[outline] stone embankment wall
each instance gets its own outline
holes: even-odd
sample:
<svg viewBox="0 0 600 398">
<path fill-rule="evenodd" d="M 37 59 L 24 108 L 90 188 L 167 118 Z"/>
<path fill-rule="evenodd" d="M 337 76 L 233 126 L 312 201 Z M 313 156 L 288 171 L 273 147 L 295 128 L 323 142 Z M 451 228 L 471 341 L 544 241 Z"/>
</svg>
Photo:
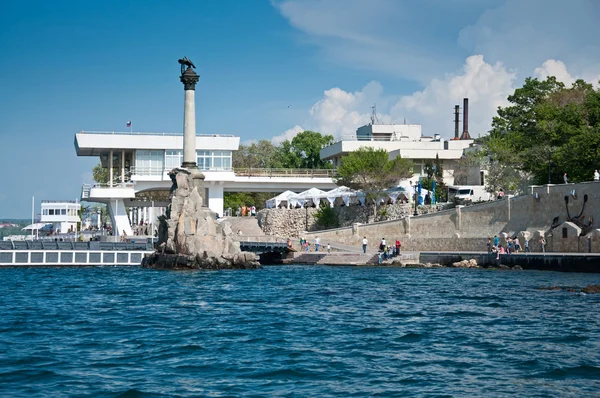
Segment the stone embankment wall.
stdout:
<svg viewBox="0 0 600 398">
<path fill-rule="evenodd" d="M 263 209 L 257 213 L 257 220 L 264 233 L 268 235 L 275 235 L 283 237 L 298 237 L 305 231 L 317 231 L 321 229 L 317 224 L 315 216 L 318 210 L 315 208 L 310 208 L 288 209 L 283 208 L 279 209 Z M 373 207 L 367 206 L 342 206 L 333 208 L 337 215 L 340 227 L 349 227 L 356 223 L 362 223 L 366 224 L 370 221 L 372 222 L 374 215 Z M 409 204 L 395 204 L 379 206 L 377 210 L 377 221 L 385 221 L 403 219 L 409 215 L 413 214 L 414 210 Z M 428 214 L 449 207 L 446 203 L 441 205 L 418 206 L 418 214 Z"/>
<path fill-rule="evenodd" d="M 403 250 L 420 251 L 479 251 L 487 249 L 487 238 L 498 235 L 505 246 L 507 237 L 518 236 L 522 246 L 526 235 L 530 240 L 531 251 L 541 251 L 540 236 L 544 236 L 546 240 L 546 251 L 561 252 L 600 252 L 600 189 L 600 182 L 588 182 L 588 183 L 535 186 L 530 187 L 529 194 L 507 199 L 432 213 L 415 217 L 407 217 L 395 221 L 379 222 L 371 224 L 354 224 L 353 226 L 324 231 L 306 233 L 305 238 L 312 239 L 318 235 L 324 241 L 361 245 L 362 238 L 366 236 L 371 247 L 376 247 L 382 238 L 391 241 L 397 239 L 401 239 Z M 582 229 L 576 224 L 585 225 L 589 231 L 586 235 L 580 236 Z M 579 216 L 576 222 L 569 222 L 569 217 Z"/>
</svg>

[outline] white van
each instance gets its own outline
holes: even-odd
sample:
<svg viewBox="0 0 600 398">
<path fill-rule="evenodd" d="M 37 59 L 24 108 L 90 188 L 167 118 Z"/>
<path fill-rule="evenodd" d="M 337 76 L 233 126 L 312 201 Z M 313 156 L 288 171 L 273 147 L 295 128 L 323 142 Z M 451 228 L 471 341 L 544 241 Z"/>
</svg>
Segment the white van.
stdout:
<svg viewBox="0 0 600 398">
<path fill-rule="evenodd" d="M 450 202 L 455 198 L 460 201 L 469 202 L 475 202 L 486 201 L 490 200 L 490 194 L 486 191 L 484 186 L 448 186 L 448 197 Z"/>
</svg>

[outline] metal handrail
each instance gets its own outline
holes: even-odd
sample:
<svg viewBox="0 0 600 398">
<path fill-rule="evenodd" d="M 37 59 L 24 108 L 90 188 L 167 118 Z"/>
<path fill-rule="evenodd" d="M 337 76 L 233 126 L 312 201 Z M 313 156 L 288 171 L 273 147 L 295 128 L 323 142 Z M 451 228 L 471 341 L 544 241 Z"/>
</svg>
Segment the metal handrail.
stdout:
<svg viewBox="0 0 600 398">
<path fill-rule="evenodd" d="M 258 177 L 256 176 L 270 177 L 328 177 L 330 178 L 336 175 L 336 169 L 296 169 L 274 168 L 234 168 L 234 173 L 238 176 Z"/>
<path fill-rule="evenodd" d="M 168 174 L 173 168 L 149 167 L 140 167 L 134 166 L 130 168 L 130 175 L 147 176 L 162 176 Z M 227 172 L 231 172 L 233 169 L 230 167 L 211 167 L 209 168 L 202 168 L 201 171 Z"/>
<path fill-rule="evenodd" d="M 107 183 L 96 183 L 94 184 L 84 184 L 82 187 L 82 191 L 85 191 L 89 193 L 89 191 L 93 188 L 102 188 L 100 189 L 109 188 L 134 188 L 136 184 L 132 183 L 112 183 L 114 184 L 110 185 Z"/>
<path fill-rule="evenodd" d="M 393 134 L 389 137 L 382 137 L 364 136 L 358 137 L 355 135 L 344 135 L 337 138 L 334 142 L 335 143 L 346 141 L 382 142 L 393 142 L 402 141 L 406 142 L 409 137 L 405 136 L 394 136 Z"/>
<path fill-rule="evenodd" d="M 287 243 L 287 239 L 276 236 L 268 235 L 257 236 L 241 235 L 236 235 L 239 242 L 244 242 L 279 243 Z"/>
<path fill-rule="evenodd" d="M 80 131 L 79 134 L 107 135 L 141 135 L 164 136 L 183 136 L 183 133 L 161 132 L 126 132 L 104 131 Z M 236 137 L 235 135 L 231 134 L 196 134 L 196 137 Z"/>
</svg>

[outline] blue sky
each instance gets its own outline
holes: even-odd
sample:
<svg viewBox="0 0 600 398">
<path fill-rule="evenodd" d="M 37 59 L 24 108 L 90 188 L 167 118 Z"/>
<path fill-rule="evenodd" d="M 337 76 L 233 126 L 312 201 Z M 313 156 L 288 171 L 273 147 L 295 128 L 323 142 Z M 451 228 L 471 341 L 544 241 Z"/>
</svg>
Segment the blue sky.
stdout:
<svg viewBox="0 0 600 398">
<path fill-rule="evenodd" d="M 418 2 L 387 0 L 176 1 L 5 1 L 0 4 L 0 132 L 2 147 L 0 187 L 0 217 L 29 218 L 32 194 L 39 200 L 76 199 L 84 182 L 91 182 L 91 170 L 97 159 L 76 157 L 73 145 L 74 133 L 81 130 L 127 131 L 125 123 L 132 119 L 134 131 L 182 131 L 182 90 L 177 59 L 185 55 L 194 61 L 201 79 L 196 92 L 198 133 L 235 133 L 244 141 L 266 139 L 278 142 L 306 128 L 338 135 L 350 134 L 368 119 L 371 105 L 375 102 L 383 120 L 423 123 L 424 133 L 452 134 L 452 105 L 468 95 L 471 99 L 472 130 L 484 134 L 494 111 L 526 76 L 556 75 L 567 83 L 579 76 L 595 82 L 600 75 L 599 26 L 600 4 L 592 0 L 574 0 L 566 4 L 558 0 L 489 0 L 425 0 Z"/>
</svg>

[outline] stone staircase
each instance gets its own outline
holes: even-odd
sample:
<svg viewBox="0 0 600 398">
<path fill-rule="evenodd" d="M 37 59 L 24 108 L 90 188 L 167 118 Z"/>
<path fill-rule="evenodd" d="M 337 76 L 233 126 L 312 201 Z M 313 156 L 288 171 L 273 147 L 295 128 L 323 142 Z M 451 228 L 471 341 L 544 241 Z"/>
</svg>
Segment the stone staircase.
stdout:
<svg viewBox="0 0 600 398">
<path fill-rule="evenodd" d="M 330 253 L 322 252 L 293 252 L 293 258 L 286 259 L 284 262 L 287 264 L 300 264 L 323 265 L 337 265 L 341 266 L 362 265 L 374 265 L 378 264 L 378 254 L 366 254 L 355 252 L 334 252 Z"/>
<path fill-rule="evenodd" d="M 261 228 L 259 227 L 258 222 L 256 217 L 247 216 L 245 217 L 224 217 L 222 221 L 226 221 L 231 224 L 231 228 L 234 234 L 237 234 L 238 230 L 242 230 L 242 236 L 263 236 L 265 235 Z"/>
</svg>

